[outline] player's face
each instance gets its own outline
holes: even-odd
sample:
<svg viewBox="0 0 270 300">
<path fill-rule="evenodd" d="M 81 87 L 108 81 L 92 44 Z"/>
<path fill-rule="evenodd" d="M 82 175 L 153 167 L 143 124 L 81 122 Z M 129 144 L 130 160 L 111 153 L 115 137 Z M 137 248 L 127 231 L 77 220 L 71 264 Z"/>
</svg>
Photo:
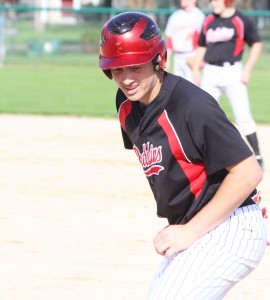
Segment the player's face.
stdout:
<svg viewBox="0 0 270 300">
<path fill-rule="evenodd" d="M 116 83 L 130 101 L 139 101 L 146 105 L 152 101 L 157 95 L 159 91 L 161 86 L 161 82 L 157 74 L 154 70 L 153 64 L 154 63 L 150 62 L 142 65 L 119 68 L 111 69 L 111 71 L 113 78 Z"/>
<path fill-rule="evenodd" d="M 197 0 L 179 0 L 180 4 L 180 7 L 185 10 L 189 11 L 189 10 L 193 9 L 193 8 L 195 5 Z"/>
<path fill-rule="evenodd" d="M 210 0 L 210 4 L 212 9 L 214 13 L 220 15 L 226 8 L 224 1 L 225 0 Z"/>
</svg>

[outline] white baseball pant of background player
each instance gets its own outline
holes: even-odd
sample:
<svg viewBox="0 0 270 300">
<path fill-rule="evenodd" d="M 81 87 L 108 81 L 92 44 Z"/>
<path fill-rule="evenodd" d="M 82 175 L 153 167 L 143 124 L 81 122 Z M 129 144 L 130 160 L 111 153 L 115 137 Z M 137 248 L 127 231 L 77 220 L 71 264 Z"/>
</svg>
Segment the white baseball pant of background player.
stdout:
<svg viewBox="0 0 270 300">
<path fill-rule="evenodd" d="M 248 275 L 258 264 L 262 257 L 266 246 L 267 234 L 267 228 L 260 208 L 256 205 L 252 205 L 241 208 L 238 208 L 229 218 L 215 229 L 205 235 L 189 248 L 168 258 L 164 258 L 160 264 L 151 284 L 146 300 L 217 300 L 222 299 L 227 292 L 238 282 Z M 263 232 L 262 227 L 266 229 Z"/>
<path fill-rule="evenodd" d="M 174 65 L 173 70 L 174 74 L 182 77 L 192 82 L 193 80 L 192 75 L 192 71 L 190 67 L 188 65 L 186 61 L 186 59 L 190 57 L 195 55 L 195 51 L 191 52 L 181 54 L 179 53 L 174 53 Z"/>
<path fill-rule="evenodd" d="M 256 131 L 256 126 L 253 118 L 251 113 L 248 95 L 247 86 L 241 82 L 242 69 L 243 67 L 241 62 L 237 62 L 232 65 L 229 63 L 224 63 L 223 67 L 207 64 L 204 65 L 202 80 L 200 86 L 203 90 L 207 91 L 210 94 L 218 101 L 220 100 L 221 93 L 224 92 L 228 98 L 232 109 L 235 121 L 240 130 L 242 134 L 246 136 L 251 134 Z"/>
</svg>

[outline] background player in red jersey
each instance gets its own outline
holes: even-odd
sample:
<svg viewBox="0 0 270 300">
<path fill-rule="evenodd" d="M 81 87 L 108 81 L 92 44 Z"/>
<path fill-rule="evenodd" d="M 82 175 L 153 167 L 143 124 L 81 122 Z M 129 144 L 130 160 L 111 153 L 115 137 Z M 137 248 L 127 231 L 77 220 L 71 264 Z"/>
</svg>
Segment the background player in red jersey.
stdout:
<svg viewBox="0 0 270 300">
<path fill-rule="evenodd" d="M 257 31 L 250 19 L 235 9 L 233 5 L 233 0 L 212 0 L 210 3 L 213 10 L 212 14 L 208 15 L 204 21 L 203 28 L 198 42 L 199 46 L 196 51 L 197 51 L 195 62 L 193 68 L 193 81 L 219 101 L 222 92 L 225 92 L 232 108 L 235 120 L 241 132 L 247 139 L 257 159 L 263 170 L 263 159 L 260 152 L 255 123 L 251 113 L 248 95 L 247 86 L 250 79 L 252 70 L 260 55 L 262 48 L 262 44 Z M 244 66 L 241 64 L 245 44 L 248 44 L 251 48 L 246 62 Z M 205 63 L 201 79 L 200 69 L 203 60 Z"/>
<path fill-rule="evenodd" d="M 147 300 L 189 299 L 214 300 L 222 299 L 231 287 L 249 274 L 259 263 L 263 255 L 267 242 L 266 226 L 260 209 L 251 198 L 262 178 L 262 171 L 253 154 L 233 124 L 228 120 L 215 99 L 195 85 L 181 77 L 165 72 L 166 52 L 165 43 L 155 22 L 146 15 L 134 11 L 115 16 L 104 25 L 101 33 L 99 65 L 109 79 L 113 79 L 119 88 L 116 95 L 116 104 L 123 137 L 124 145 L 127 149 L 133 149 L 146 176 L 156 201 L 158 216 L 168 219 L 168 226 L 160 230 L 154 239 L 155 250 L 163 257 L 149 289 Z"/>
</svg>

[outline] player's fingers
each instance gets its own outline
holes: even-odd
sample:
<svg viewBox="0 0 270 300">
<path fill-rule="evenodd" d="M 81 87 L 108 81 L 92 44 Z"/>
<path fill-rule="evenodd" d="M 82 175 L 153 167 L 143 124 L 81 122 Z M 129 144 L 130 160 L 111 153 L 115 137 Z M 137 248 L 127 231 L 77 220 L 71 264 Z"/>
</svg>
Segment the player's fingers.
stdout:
<svg viewBox="0 0 270 300">
<path fill-rule="evenodd" d="M 168 248 L 167 246 L 163 245 L 159 245 L 155 244 L 154 246 L 157 253 L 161 255 L 164 255 Z"/>
<path fill-rule="evenodd" d="M 166 227 L 164 228 L 158 232 L 156 236 L 153 241 L 154 245 L 155 244 L 161 243 L 164 239 L 164 232 L 165 228 L 168 228 Z"/>
<path fill-rule="evenodd" d="M 158 251 L 156 248 L 156 253 L 162 256 L 164 256 L 166 252 L 167 251 Z"/>
<path fill-rule="evenodd" d="M 161 255 L 164 255 L 167 250 L 170 246 L 171 243 L 169 238 L 168 237 L 167 228 L 171 226 L 168 225 L 160 231 L 158 233 L 154 239 L 153 241 L 154 245 L 155 248 L 157 253 Z"/>
<path fill-rule="evenodd" d="M 169 248 L 169 246 L 163 243 L 156 243 L 155 242 L 154 247 L 157 253 L 164 256 L 166 252 Z"/>
<path fill-rule="evenodd" d="M 169 248 L 164 252 L 164 256 L 167 258 L 171 257 L 171 256 L 177 252 L 174 248 Z"/>
<path fill-rule="evenodd" d="M 161 251 L 163 252 L 157 251 L 156 250 L 157 254 L 158 254 L 162 256 L 165 256 L 166 252 L 167 251 Z"/>
</svg>

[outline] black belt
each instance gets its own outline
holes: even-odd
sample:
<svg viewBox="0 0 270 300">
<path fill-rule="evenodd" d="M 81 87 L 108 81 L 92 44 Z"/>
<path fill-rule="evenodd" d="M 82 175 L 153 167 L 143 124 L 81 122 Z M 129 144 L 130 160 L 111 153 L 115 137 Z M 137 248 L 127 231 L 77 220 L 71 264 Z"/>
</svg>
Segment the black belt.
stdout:
<svg viewBox="0 0 270 300">
<path fill-rule="evenodd" d="M 224 64 L 228 64 L 233 65 L 237 62 L 231 62 L 227 61 L 221 62 L 222 61 L 218 62 L 207 62 L 208 64 L 218 66 L 224 66 Z"/>
<path fill-rule="evenodd" d="M 239 207 L 239 208 L 244 207 L 246 206 L 255 204 L 254 200 L 250 197 L 246 199 Z"/>
</svg>

